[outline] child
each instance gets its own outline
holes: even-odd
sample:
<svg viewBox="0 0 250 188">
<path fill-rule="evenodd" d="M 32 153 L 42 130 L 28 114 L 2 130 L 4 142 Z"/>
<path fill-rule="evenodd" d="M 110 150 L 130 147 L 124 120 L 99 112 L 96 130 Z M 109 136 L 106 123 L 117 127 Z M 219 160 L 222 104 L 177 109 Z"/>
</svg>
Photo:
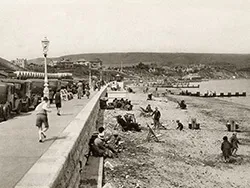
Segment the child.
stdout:
<svg viewBox="0 0 250 188">
<path fill-rule="evenodd" d="M 49 103 L 47 102 L 49 101 L 47 97 L 44 97 L 42 102 L 37 106 L 35 110 L 37 112 L 36 123 L 37 128 L 38 126 L 39 142 L 43 142 L 42 137 L 43 135 L 43 138 L 46 138 L 45 132 L 49 129 L 48 119 L 47 114 L 47 112 L 51 112 L 51 109 L 48 108 Z M 45 127 L 43 130 L 42 125 L 43 123 Z"/>
<path fill-rule="evenodd" d="M 223 142 L 221 146 L 222 153 L 225 160 L 225 162 L 229 162 L 229 159 L 231 155 L 231 148 L 232 148 L 231 144 L 228 140 L 228 137 L 226 136 L 223 137 Z"/>
<path fill-rule="evenodd" d="M 178 125 L 176 129 L 179 129 L 180 131 L 183 130 L 183 126 L 184 127 L 182 123 L 178 120 L 176 120 L 176 122 Z"/>
</svg>

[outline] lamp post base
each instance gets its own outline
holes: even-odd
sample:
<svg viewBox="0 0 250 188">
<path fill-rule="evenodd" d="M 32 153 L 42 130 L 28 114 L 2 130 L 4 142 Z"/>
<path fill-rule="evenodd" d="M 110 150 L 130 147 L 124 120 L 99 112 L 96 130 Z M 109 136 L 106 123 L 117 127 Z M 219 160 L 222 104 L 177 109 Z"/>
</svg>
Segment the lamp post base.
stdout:
<svg viewBox="0 0 250 188">
<path fill-rule="evenodd" d="M 48 84 L 46 82 L 44 85 L 43 95 L 44 94 L 43 96 L 48 98 L 49 100 L 49 91 Z"/>
</svg>

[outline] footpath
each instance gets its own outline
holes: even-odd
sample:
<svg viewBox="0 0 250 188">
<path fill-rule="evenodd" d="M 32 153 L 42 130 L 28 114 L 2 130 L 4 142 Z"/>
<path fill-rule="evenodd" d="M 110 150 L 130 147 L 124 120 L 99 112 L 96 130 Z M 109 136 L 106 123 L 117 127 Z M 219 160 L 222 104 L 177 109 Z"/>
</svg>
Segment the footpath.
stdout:
<svg viewBox="0 0 250 188">
<path fill-rule="evenodd" d="M 93 92 L 89 100 L 85 97 L 81 99 L 75 99 L 68 101 L 63 102 L 62 105 L 61 116 L 57 116 L 56 108 L 54 104 L 51 105 L 52 111 L 48 116 L 50 128 L 46 133 L 47 137 L 43 143 L 38 143 L 38 131 L 35 125 L 36 115 L 34 111 L 16 116 L 4 122 L 0 122 L 0 188 L 9 188 L 14 187 L 17 183 L 33 165 L 46 151 L 51 145 L 54 141 L 60 139 L 65 139 L 58 136 L 67 126 L 71 121 L 84 107 L 88 102 L 97 92 Z"/>
</svg>

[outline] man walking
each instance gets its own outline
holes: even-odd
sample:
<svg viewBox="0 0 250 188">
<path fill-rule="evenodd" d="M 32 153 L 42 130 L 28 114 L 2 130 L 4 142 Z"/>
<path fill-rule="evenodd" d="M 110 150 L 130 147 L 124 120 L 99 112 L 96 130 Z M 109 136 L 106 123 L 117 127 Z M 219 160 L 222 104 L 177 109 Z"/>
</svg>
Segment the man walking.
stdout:
<svg viewBox="0 0 250 188">
<path fill-rule="evenodd" d="M 58 89 L 55 95 L 55 102 L 57 110 L 57 115 L 60 116 L 61 114 L 60 115 L 61 101 L 61 96 L 60 89 Z"/>
<path fill-rule="evenodd" d="M 157 130 L 160 126 L 160 120 L 161 114 L 157 107 L 156 107 L 154 112 L 152 113 L 154 124 L 154 128 L 156 129 L 157 127 Z"/>
<path fill-rule="evenodd" d="M 48 108 L 49 103 L 48 102 L 48 98 L 46 97 L 44 97 L 42 102 L 37 106 L 35 110 L 37 113 L 36 121 L 36 125 L 38 128 L 39 142 L 43 142 L 43 138 L 46 138 L 45 132 L 49 129 L 49 125 L 48 121 L 47 112 L 51 112 L 51 109 Z M 43 126 L 43 123 L 45 128 L 43 130 L 42 124 Z"/>
</svg>

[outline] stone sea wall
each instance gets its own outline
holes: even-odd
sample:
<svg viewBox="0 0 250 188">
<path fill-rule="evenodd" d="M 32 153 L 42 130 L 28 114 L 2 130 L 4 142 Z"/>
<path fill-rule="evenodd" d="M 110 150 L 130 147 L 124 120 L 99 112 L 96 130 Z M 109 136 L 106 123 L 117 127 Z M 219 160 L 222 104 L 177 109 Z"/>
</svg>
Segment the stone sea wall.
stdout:
<svg viewBox="0 0 250 188">
<path fill-rule="evenodd" d="M 82 110 L 71 122 L 66 128 L 58 137 L 58 138 L 50 147 L 32 167 L 19 182 L 15 187 L 18 188 L 35 188 L 75 188 L 79 186 L 80 180 L 80 173 L 85 164 L 87 160 L 86 155 L 89 149 L 88 144 L 90 138 L 92 134 L 95 130 L 98 113 L 100 108 L 99 101 L 100 98 L 105 96 L 107 92 L 106 87 L 103 87 L 88 103 Z"/>
</svg>

